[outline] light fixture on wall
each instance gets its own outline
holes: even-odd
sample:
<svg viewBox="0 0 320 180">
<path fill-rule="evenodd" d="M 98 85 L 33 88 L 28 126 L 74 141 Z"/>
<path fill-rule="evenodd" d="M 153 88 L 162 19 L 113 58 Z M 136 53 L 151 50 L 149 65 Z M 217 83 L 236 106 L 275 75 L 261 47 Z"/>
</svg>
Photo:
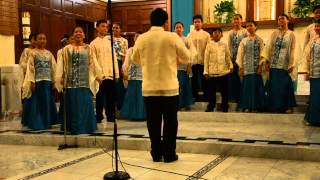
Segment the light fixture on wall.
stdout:
<svg viewBox="0 0 320 180">
<path fill-rule="evenodd" d="M 31 34 L 30 19 L 30 13 L 27 11 L 23 11 L 22 14 L 22 30 L 23 42 L 24 46 L 28 46 L 30 44 L 29 39 L 29 35 Z"/>
</svg>

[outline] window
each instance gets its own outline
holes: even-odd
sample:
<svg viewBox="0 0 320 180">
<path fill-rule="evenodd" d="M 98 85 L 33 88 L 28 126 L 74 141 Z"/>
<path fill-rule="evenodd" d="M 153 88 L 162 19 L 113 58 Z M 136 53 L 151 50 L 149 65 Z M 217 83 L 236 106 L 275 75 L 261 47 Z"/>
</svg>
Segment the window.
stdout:
<svg viewBox="0 0 320 180">
<path fill-rule="evenodd" d="M 255 3 L 254 16 L 254 20 L 256 21 L 271 20 L 275 20 L 276 18 L 276 0 L 255 0 L 254 5 Z"/>
<path fill-rule="evenodd" d="M 283 13 L 290 15 L 290 10 L 293 6 L 295 0 L 245 0 L 247 1 L 241 0 L 229 0 L 232 1 L 236 10 L 236 13 L 240 13 L 243 17 L 244 20 L 254 20 L 259 21 L 272 20 L 276 20 L 277 16 Z M 214 10 L 215 10 L 214 6 L 224 0 L 195 0 L 195 14 L 201 13 L 204 19 L 204 23 L 216 23 L 216 17 L 214 17 Z"/>
</svg>

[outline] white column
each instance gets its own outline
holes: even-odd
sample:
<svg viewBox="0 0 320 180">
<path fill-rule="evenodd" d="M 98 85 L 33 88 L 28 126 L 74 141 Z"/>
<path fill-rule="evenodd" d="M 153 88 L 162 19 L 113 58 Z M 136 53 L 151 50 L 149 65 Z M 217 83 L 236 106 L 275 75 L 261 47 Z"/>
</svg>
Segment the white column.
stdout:
<svg viewBox="0 0 320 180">
<path fill-rule="evenodd" d="M 15 64 L 15 53 L 14 40 L 14 36 L 12 35 L 9 36 L 3 35 L 0 34 L 0 65 L 10 65 Z"/>
</svg>

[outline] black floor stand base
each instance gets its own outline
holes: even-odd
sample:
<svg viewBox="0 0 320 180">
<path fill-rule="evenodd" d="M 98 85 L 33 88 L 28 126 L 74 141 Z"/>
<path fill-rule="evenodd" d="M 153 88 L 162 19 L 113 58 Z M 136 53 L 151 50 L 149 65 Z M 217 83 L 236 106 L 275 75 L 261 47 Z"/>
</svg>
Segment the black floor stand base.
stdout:
<svg viewBox="0 0 320 180">
<path fill-rule="evenodd" d="M 114 172 L 108 172 L 108 173 L 104 175 L 104 180 L 126 180 L 130 179 L 130 175 L 128 173 L 121 171 L 115 172 L 117 171 L 112 171 Z"/>
<path fill-rule="evenodd" d="M 58 150 L 61 150 L 71 148 L 78 148 L 78 145 L 71 145 L 65 144 L 61 144 L 60 146 L 59 144 Z"/>
</svg>

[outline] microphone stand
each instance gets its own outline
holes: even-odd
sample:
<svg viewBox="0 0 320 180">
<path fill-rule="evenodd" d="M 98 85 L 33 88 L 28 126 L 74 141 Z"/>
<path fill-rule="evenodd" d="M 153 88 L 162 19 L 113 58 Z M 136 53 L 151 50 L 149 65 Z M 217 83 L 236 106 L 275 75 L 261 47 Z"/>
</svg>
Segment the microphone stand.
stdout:
<svg viewBox="0 0 320 180">
<path fill-rule="evenodd" d="M 67 142 L 67 136 L 66 138 L 67 132 L 67 122 L 66 107 L 67 103 L 66 105 L 66 89 L 64 89 L 63 93 L 64 111 L 64 115 L 63 113 L 64 117 L 64 144 L 60 144 L 58 148 L 58 150 L 61 150 L 69 148 L 78 148 L 78 145 L 77 144 L 73 145 L 68 145 Z"/>
<path fill-rule="evenodd" d="M 59 145 L 58 148 L 58 150 L 62 150 L 70 148 L 78 148 L 78 145 L 77 144 L 73 145 L 68 145 L 67 142 L 67 110 L 66 106 L 67 108 L 66 92 L 67 88 L 64 88 L 63 91 L 62 96 L 64 105 L 63 103 L 63 109 L 64 113 L 63 111 L 64 123 L 64 143 Z M 67 66 L 66 71 L 64 77 L 67 77 L 68 75 L 68 68 Z M 64 60 L 62 60 L 63 62 L 63 66 L 65 66 L 65 64 Z M 62 103 L 61 99 L 60 102 L 61 103 Z M 60 112 L 60 109 L 59 110 Z"/>
<path fill-rule="evenodd" d="M 115 117 L 114 124 L 114 130 L 113 134 L 114 142 L 115 160 L 115 164 L 116 168 L 115 171 L 109 172 L 104 175 L 104 180 L 126 180 L 130 179 L 130 175 L 126 172 L 120 171 L 118 169 L 118 142 L 117 135 L 118 137 L 117 130 L 117 120 Z M 110 31 L 111 43 L 112 59 L 113 75 L 113 79 L 114 83 L 116 83 L 115 72 L 115 66 L 114 68 L 115 62 L 114 57 L 113 38 L 113 33 L 112 28 L 113 24 L 112 17 L 112 9 L 111 0 L 108 0 L 108 5 L 107 3 L 108 8 L 108 12 L 107 16 L 109 16 L 110 24 Z M 114 105 L 115 107 L 115 104 Z M 113 162 L 113 159 L 112 160 Z"/>
</svg>

